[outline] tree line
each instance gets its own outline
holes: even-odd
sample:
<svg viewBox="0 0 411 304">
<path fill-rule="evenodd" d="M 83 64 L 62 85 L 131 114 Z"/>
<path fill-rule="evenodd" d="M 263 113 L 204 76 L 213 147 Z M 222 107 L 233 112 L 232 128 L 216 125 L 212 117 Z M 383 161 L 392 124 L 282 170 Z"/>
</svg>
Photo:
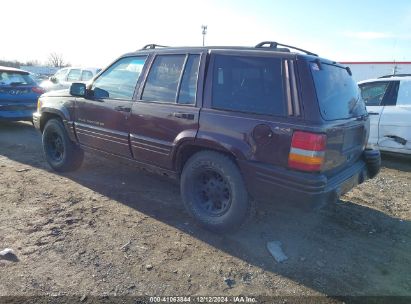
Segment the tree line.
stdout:
<svg viewBox="0 0 411 304">
<path fill-rule="evenodd" d="M 11 61 L 7 60 L 0 60 L 0 66 L 4 66 L 18 68 L 23 65 L 28 66 L 40 66 L 45 65 L 47 66 L 61 68 L 66 67 L 72 65 L 64 59 L 62 54 L 56 53 L 57 52 L 53 52 L 49 54 L 48 61 L 44 64 L 37 60 L 32 60 L 25 62 L 23 62 L 16 60 Z"/>
</svg>

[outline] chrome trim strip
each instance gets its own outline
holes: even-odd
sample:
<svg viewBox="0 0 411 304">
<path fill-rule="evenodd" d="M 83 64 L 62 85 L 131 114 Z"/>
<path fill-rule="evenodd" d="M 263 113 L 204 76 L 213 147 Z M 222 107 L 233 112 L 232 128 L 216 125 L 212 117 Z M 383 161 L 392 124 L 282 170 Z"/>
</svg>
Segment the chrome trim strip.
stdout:
<svg viewBox="0 0 411 304">
<path fill-rule="evenodd" d="M 127 142 L 128 144 L 128 138 L 122 138 L 114 136 L 108 135 L 98 132 L 96 132 L 88 130 L 81 128 L 77 128 L 77 132 L 82 132 L 84 134 L 86 133 L 90 133 L 95 134 L 99 136 L 112 138 L 117 140 Z M 88 136 L 92 136 L 94 135 L 90 135 Z M 107 140 L 109 140 L 108 138 Z"/>
<path fill-rule="evenodd" d="M 170 152 L 171 148 L 167 148 L 159 147 L 154 145 L 139 141 L 133 140 L 131 140 L 131 144 L 134 145 L 141 145 L 157 149 L 162 150 L 168 152 L 166 153 Z"/>
<path fill-rule="evenodd" d="M 107 133 L 112 134 L 113 134 L 126 138 L 128 138 L 128 134 L 127 132 L 123 132 L 115 131 L 111 129 L 104 128 L 88 124 L 81 123 L 79 122 L 75 122 L 75 126 L 77 127 L 81 127 L 89 129 L 96 130 Z"/>
<path fill-rule="evenodd" d="M 138 142 L 142 141 L 146 142 L 150 144 L 156 144 L 171 148 L 173 144 L 170 142 L 162 140 L 155 139 L 148 137 L 140 135 L 134 134 L 130 134 L 130 140 L 132 141 L 134 140 Z"/>
<path fill-rule="evenodd" d="M 296 85 L 296 77 L 294 67 L 294 61 L 290 59 L 290 63 L 291 81 L 293 105 L 294 114 L 297 116 L 299 116 L 301 115 L 300 110 L 298 93 Z"/>
<path fill-rule="evenodd" d="M 285 82 L 286 90 L 287 106 L 288 114 L 289 116 L 293 114 L 292 111 L 291 91 L 290 86 L 290 80 L 288 64 L 288 60 L 284 61 Z"/>
<path fill-rule="evenodd" d="M 77 135 L 79 137 L 78 135 L 89 136 L 87 137 L 95 138 L 106 141 L 109 141 L 114 143 L 123 145 L 128 146 L 129 146 L 128 142 L 127 144 L 120 142 L 104 138 L 97 136 L 93 136 L 86 133 L 82 133 L 82 131 L 77 130 Z"/>
<path fill-rule="evenodd" d="M 147 148 L 142 147 L 134 145 L 132 145 L 132 148 L 135 149 L 139 149 L 148 151 L 159 154 L 167 156 L 169 155 L 169 153 L 163 152 L 158 151 Z"/>
</svg>

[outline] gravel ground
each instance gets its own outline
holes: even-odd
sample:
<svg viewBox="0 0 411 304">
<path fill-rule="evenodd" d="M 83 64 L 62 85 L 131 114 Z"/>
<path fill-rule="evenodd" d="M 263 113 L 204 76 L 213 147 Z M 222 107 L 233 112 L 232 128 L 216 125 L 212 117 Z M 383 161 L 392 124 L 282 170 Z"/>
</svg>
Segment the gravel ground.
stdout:
<svg viewBox="0 0 411 304">
<path fill-rule="evenodd" d="M 42 158 L 40 134 L 28 123 L 0 123 L 0 250 L 11 247 L 16 255 L 15 259 L 0 257 L 0 296 L 65 295 L 80 296 L 160 295 L 291 296 L 311 295 L 328 296 L 330 301 L 339 301 L 338 296 L 411 296 L 411 163 L 410 158 L 384 157 L 382 170 L 378 177 L 361 185 L 343 197 L 337 204 L 328 206 L 317 212 L 308 212 L 273 202 L 258 203 L 255 218 L 238 232 L 226 235 L 216 235 L 199 228 L 183 210 L 177 182 L 141 171 L 128 164 L 87 155 L 83 168 L 70 174 L 58 174 L 52 171 Z M 265 247 L 269 241 L 279 241 L 288 260 L 278 264 Z"/>
</svg>

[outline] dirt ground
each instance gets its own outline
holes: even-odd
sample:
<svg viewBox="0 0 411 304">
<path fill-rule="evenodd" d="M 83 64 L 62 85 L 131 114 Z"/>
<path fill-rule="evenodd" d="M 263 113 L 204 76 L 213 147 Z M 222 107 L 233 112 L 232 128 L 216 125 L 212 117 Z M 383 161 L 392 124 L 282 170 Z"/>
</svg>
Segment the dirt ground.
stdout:
<svg viewBox="0 0 411 304">
<path fill-rule="evenodd" d="M 144 172 L 128 164 L 87 155 L 83 167 L 78 171 L 68 174 L 55 174 L 45 162 L 41 150 L 41 135 L 28 123 L 11 123 L 0 123 L 0 250 L 12 247 L 18 259 L 12 261 L 0 258 L 0 296 L 50 295 L 101 296 L 129 295 L 176 296 L 189 295 L 224 296 L 241 295 L 254 296 L 265 295 L 284 296 L 307 295 L 325 295 L 337 300 L 339 296 L 355 295 L 382 296 L 411 296 L 411 160 L 384 157 L 382 170 L 378 177 L 363 184 L 346 195 L 337 203 L 317 212 L 304 212 L 296 208 L 279 207 L 275 201 L 258 204 L 255 218 L 236 234 L 216 235 L 199 228 L 183 209 L 177 183 L 169 179 Z M 265 248 L 268 241 L 280 241 L 288 260 L 278 264 Z"/>
</svg>

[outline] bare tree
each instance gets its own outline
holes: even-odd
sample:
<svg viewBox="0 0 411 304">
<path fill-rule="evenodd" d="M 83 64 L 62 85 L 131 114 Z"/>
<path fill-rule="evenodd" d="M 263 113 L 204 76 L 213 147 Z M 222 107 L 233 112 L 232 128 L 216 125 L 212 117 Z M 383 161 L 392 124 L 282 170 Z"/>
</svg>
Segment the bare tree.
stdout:
<svg viewBox="0 0 411 304">
<path fill-rule="evenodd" d="M 49 65 L 54 67 L 61 68 L 67 66 L 67 65 L 64 60 L 62 54 L 59 54 L 55 52 L 51 52 L 49 56 L 48 63 Z"/>
</svg>

